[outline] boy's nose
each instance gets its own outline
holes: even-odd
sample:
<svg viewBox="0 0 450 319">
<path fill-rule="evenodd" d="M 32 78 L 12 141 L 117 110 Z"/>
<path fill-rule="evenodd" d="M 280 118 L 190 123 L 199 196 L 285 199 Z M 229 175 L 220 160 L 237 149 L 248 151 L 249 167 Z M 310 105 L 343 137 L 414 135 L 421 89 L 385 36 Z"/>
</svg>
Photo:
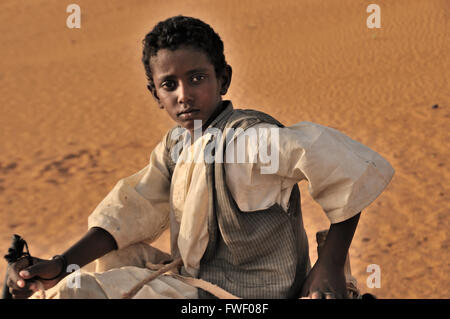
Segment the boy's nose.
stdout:
<svg viewBox="0 0 450 319">
<path fill-rule="evenodd" d="M 188 103 L 193 101 L 192 91 L 188 85 L 184 83 L 180 83 L 178 87 L 178 103 L 181 104 L 190 104 Z"/>
</svg>

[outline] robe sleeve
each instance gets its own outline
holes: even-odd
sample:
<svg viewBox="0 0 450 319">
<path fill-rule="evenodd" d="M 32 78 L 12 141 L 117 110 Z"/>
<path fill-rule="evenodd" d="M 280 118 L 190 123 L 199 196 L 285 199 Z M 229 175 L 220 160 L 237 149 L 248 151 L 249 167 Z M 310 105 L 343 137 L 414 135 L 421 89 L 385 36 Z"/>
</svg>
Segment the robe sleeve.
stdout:
<svg viewBox="0 0 450 319">
<path fill-rule="evenodd" d="M 151 154 L 149 164 L 143 169 L 131 176 L 121 179 L 103 200 L 99 204 L 88 218 L 88 227 L 99 227 L 104 229 L 110 233 L 115 239 L 119 249 L 123 248 L 135 243 L 143 241 L 151 242 L 157 239 L 169 225 L 169 219 L 170 175 L 164 159 L 165 145 L 164 140 L 155 147 Z"/>
<path fill-rule="evenodd" d="M 267 124 L 259 124 L 254 126 L 258 131 L 258 143 L 246 143 L 247 148 L 245 152 L 258 155 L 258 159 L 255 163 L 233 164 L 226 164 L 227 176 L 227 183 L 233 196 L 239 204 L 248 210 L 262 204 L 268 206 L 275 201 L 282 202 L 288 198 L 290 191 L 283 196 L 279 196 L 285 189 L 292 189 L 293 185 L 303 180 L 308 181 L 308 189 L 313 199 L 321 206 L 331 223 L 341 222 L 354 216 L 368 206 L 380 195 L 390 182 L 394 174 L 394 170 L 387 160 L 379 154 L 335 129 L 309 122 L 301 122 L 289 127 L 281 128 Z M 261 133 L 260 129 L 267 130 Z M 244 195 L 248 203 L 245 202 Z"/>
</svg>

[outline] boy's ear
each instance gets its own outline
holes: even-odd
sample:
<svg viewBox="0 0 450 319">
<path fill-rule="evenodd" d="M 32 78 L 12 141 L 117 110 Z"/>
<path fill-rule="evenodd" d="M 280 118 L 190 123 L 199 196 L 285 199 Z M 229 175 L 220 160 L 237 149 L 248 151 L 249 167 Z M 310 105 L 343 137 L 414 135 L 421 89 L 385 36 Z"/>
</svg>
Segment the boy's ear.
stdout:
<svg viewBox="0 0 450 319">
<path fill-rule="evenodd" d="M 163 109 L 164 108 L 160 101 L 160 100 L 158 96 L 155 88 L 150 85 L 147 85 L 147 88 L 151 93 L 155 100 L 156 100 L 158 104 L 160 109 Z"/>
<path fill-rule="evenodd" d="M 225 95 L 226 94 L 231 83 L 232 75 L 232 67 L 229 65 L 227 65 L 222 73 L 221 77 L 222 81 L 220 93 L 221 95 Z"/>
</svg>

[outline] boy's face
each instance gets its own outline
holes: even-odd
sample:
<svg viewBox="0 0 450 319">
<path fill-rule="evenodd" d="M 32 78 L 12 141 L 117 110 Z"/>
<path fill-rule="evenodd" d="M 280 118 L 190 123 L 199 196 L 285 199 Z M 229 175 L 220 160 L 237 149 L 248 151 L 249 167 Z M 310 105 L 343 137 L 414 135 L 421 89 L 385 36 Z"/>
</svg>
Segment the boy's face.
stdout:
<svg viewBox="0 0 450 319">
<path fill-rule="evenodd" d="M 192 133 L 194 129 L 194 120 L 201 120 L 204 126 L 220 105 L 221 99 L 221 95 L 226 93 L 231 75 L 227 69 L 224 76 L 217 77 L 214 66 L 209 60 L 206 54 L 200 50 L 188 47 L 182 47 L 175 50 L 163 49 L 159 50 L 156 56 L 151 57 L 150 61 L 155 87 L 154 95 L 160 106 L 166 110 L 171 118 L 178 124 L 187 129 Z"/>
</svg>

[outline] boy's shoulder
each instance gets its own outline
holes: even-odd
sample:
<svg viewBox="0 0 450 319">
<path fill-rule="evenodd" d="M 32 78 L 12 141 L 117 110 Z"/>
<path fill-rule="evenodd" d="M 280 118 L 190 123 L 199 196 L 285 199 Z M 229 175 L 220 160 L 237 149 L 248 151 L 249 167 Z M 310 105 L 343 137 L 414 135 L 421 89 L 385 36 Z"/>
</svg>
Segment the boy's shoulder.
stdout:
<svg viewBox="0 0 450 319">
<path fill-rule="evenodd" d="M 264 112 L 254 109 L 233 109 L 230 101 L 231 107 L 230 114 L 228 118 L 217 125 L 216 126 L 224 128 L 234 128 L 243 126 L 248 127 L 261 123 L 266 123 L 276 125 L 282 128 L 284 125 L 270 115 Z"/>
<path fill-rule="evenodd" d="M 244 130 L 258 124 L 264 123 L 280 127 L 284 127 L 284 125 L 267 113 L 254 109 L 235 109 L 230 101 L 225 101 L 227 104 L 223 111 L 213 120 L 208 129 L 220 130 L 223 132 L 230 129 L 236 129 L 240 128 Z M 168 151 L 176 144 L 182 140 L 187 131 L 179 125 L 175 125 L 167 131 L 162 140 L 162 141 Z"/>
<path fill-rule="evenodd" d="M 243 119 L 257 119 L 261 121 L 274 121 L 278 122 L 277 120 L 270 115 L 264 112 L 254 109 L 234 109 L 232 115 L 230 119 L 231 121 Z"/>
</svg>

